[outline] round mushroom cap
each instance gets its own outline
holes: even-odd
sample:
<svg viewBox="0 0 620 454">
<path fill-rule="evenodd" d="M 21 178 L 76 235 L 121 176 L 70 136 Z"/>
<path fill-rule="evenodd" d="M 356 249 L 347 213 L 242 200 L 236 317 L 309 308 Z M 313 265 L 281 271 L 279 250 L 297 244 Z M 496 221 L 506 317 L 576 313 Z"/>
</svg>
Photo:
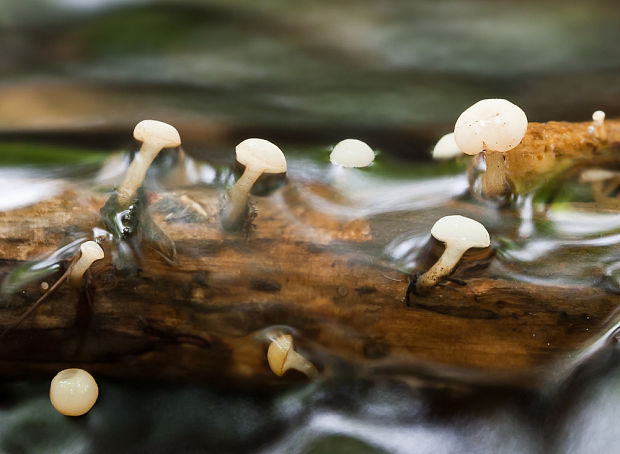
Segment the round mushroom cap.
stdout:
<svg viewBox="0 0 620 454">
<path fill-rule="evenodd" d="M 505 152 L 514 148 L 521 142 L 527 129 L 528 120 L 523 110 L 514 104 L 504 99 L 485 99 L 476 103 L 464 111 L 457 120 L 455 126 L 455 140 L 459 148 L 466 154 L 474 155 L 484 151 L 494 151 Z"/>
<path fill-rule="evenodd" d="M 485 227 L 478 221 L 459 215 L 451 215 L 440 218 L 433 226 L 431 230 L 431 235 L 438 240 L 450 247 L 455 247 L 464 251 L 472 247 L 481 248 L 490 246 L 490 239 L 489 234 Z"/>
<path fill-rule="evenodd" d="M 134 138 L 139 141 L 144 143 L 147 142 L 155 144 L 163 148 L 171 148 L 181 146 L 181 141 L 180 136 L 176 128 L 166 123 L 155 120 L 144 120 L 139 122 L 134 129 Z"/>
<path fill-rule="evenodd" d="M 597 123 L 603 123 L 605 119 L 605 112 L 601 110 L 596 110 L 598 111 L 593 112 L 592 117 L 593 121 Z"/>
<path fill-rule="evenodd" d="M 350 168 L 356 168 L 367 167 L 374 161 L 375 155 L 374 151 L 363 141 L 356 139 L 345 139 L 335 145 L 330 155 L 330 161 L 334 164 Z"/>
<path fill-rule="evenodd" d="M 50 400 L 55 409 L 64 415 L 71 416 L 79 416 L 88 412 L 95 403 L 98 397 L 98 387 L 96 381 L 86 370 L 73 368 L 60 371 L 53 379 L 50 386 Z"/>
<path fill-rule="evenodd" d="M 454 139 L 455 134 L 453 132 L 443 135 L 436 144 L 433 150 L 432 155 L 434 159 L 449 159 L 457 157 L 463 153 L 456 143 L 455 138 Z"/>
<path fill-rule="evenodd" d="M 285 157 L 280 148 L 271 142 L 264 139 L 255 138 L 251 138 L 243 141 L 236 146 L 236 158 L 238 162 L 242 164 L 247 168 L 252 168 L 265 173 L 271 173 L 275 174 L 287 172 L 287 165 Z"/>
<path fill-rule="evenodd" d="M 104 251 L 98 243 L 94 241 L 86 241 L 80 245 L 80 249 L 82 256 L 87 257 L 93 261 L 99 260 L 104 258 Z"/>
</svg>

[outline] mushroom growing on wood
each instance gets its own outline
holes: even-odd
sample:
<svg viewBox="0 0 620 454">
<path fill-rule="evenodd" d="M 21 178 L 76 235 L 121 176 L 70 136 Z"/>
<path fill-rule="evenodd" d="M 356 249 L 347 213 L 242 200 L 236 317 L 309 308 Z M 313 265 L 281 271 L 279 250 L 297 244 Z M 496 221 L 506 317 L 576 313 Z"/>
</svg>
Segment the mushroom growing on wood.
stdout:
<svg viewBox="0 0 620 454">
<path fill-rule="evenodd" d="M 490 239 L 487 229 L 480 223 L 472 219 L 458 215 L 444 216 L 434 224 L 431 230 L 431 235 L 438 240 L 445 244 L 445 250 L 437 262 L 425 273 L 418 278 L 416 284 L 416 293 L 423 294 L 438 283 L 441 279 L 449 275 L 467 250 L 471 248 L 484 248 L 490 246 Z"/>
<path fill-rule="evenodd" d="M 81 256 L 79 258 L 71 267 L 68 280 L 72 287 L 76 288 L 80 287 L 85 273 L 95 261 L 100 260 L 104 258 L 104 250 L 94 241 L 86 241 L 80 245 Z"/>
<path fill-rule="evenodd" d="M 523 110 L 514 104 L 504 99 L 485 99 L 476 103 L 464 111 L 456 121 L 454 133 L 456 143 L 463 152 L 470 155 L 475 155 L 485 151 L 486 171 L 482 177 L 482 193 L 489 197 L 496 197 L 504 195 L 509 191 L 504 170 L 504 153 L 516 147 L 522 140 L 527 130 L 528 120 Z"/>
<path fill-rule="evenodd" d="M 272 341 L 268 349 L 268 362 L 271 369 L 277 376 L 282 376 L 287 370 L 291 369 L 298 370 L 310 378 L 317 376 L 318 372 L 315 366 L 307 359 L 295 351 L 293 347 L 293 337 L 287 334 L 279 336 Z"/>
<path fill-rule="evenodd" d="M 607 140 L 607 136 L 606 129 L 604 124 L 605 120 L 605 112 L 600 110 L 596 110 L 592 115 L 593 125 L 593 131 L 597 138 L 603 142 Z"/>
<path fill-rule="evenodd" d="M 254 184 L 263 173 L 278 174 L 286 172 L 287 168 L 286 160 L 281 150 L 275 145 L 267 140 L 256 138 L 250 138 L 239 143 L 236 148 L 236 158 L 239 163 L 245 166 L 244 172 L 230 191 L 228 201 L 222 211 L 222 225 L 227 230 L 238 230 L 243 224 L 247 216 L 249 194 Z"/>
<path fill-rule="evenodd" d="M 345 139 L 335 145 L 330 155 L 330 161 L 334 164 L 344 167 L 355 168 L 367 167 L 373 163 L 375 156 L 374 151 L 363 141 L 356 139 Z"/>
<path fill-rule="evenodd" d="M 180 147 L 181 141 L 178 131 L 172 126 L 166 123 L 154 120 L 143 120 L 137 124 L 134 130 L 134 138 L 142 143 L 140 150 L 135 156 L 128 169 L 124 179 L 117 189 L 118 197 L 118 201 L 121 207 L 125 208 L 129 206 L 137 191 L 143 182 L 149 167 L 155 158 L 163 148 Z"/>
<path fill-rule="evenodd" d="M 436 144 L 433 150 L 432 155 L 433 159 L 451 159 L 459 156 L 463 153 L 456 143 L 455 138 L 454 132 L 443 135 Z"/>
<path fill-rule="evenodd" d="M 94 405 L 98 397 L 98 387 L 96 382 L 92 376 L 86 370 L 73 368 L 60 371 L 53 379 L 50 386 L 50 400 L 55 409 L 62 414 L 68 416 L 79 416 L 88 412 Z"/>
</svg>

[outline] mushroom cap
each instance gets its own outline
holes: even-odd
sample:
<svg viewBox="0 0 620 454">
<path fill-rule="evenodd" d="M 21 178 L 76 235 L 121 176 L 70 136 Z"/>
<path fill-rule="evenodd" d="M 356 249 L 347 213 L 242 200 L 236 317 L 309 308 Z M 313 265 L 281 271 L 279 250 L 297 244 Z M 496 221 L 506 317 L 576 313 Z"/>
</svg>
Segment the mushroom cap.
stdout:
<svg viewBox="0 0 620 454">
<path fill-rule="evenodd" d="M 134 129 L 134 138 L 139 141 L 144 143 L 146 142 L 153 143 L 162 148 L 169 148 L 181 146 L 181 140 L 178 131 L 172 126 L 163 122 L 155 120 L 143 120 L 138 123 Z"/>
<path fill-rule="evenodd" d="M 600 110 L 596 110 L 598 111 L 593 112 L 592 117 L 593 121 L 597 123 L 603 123 L 606 115 L 604 111 Z"/>
<path fill-rule="evenodd" d="M 487 247 L 491 244 L 489 234 L 485 227 L 478 221 L 459 215 L 451 215 L 440 218 L 433 226 L 431 230 L 431 235 L 438 240 L 445 243 L 447 246 L 454 247 L 464 251 L 473 247 L 480 248 Z"/>
<path fill-rule="evenodd" d="M 344 139 L 335 145 L 330 155 L 330 161 L 334 164 L 350 168 L 368 167 L 374 161 L 375 155 L 374 151 L 363 141 L 356 139 Z"/>
<path fill-rule="evenodd" d="M 484 151 L 494 151 L 505 152 L 514 148 L 521 142 L 527 129 L 528 120 L 523 110 L 514 104 L 504 99 L 484 99 L 471 106 L 460 115 L 455 124 L 455 140 L 459 148 L 466 154 L 474 155 Z"/>
<path fill-rule="evenodd" d="M 288 356 L 293 347 L 293 340 L 292 336 L 287 334 L 288 335 L 281 335 L 274 339 L 269 346 L 267 355 L 269 364 L 272 371 L 278 376 L 282 376 L 286 371 L 284 367 Z"/>
<path fill-rule="evenodd" d="M 287 172 L 287 165 L 285 157 L 280 148 L 268 140 L 256 138 L 251 138 L 243 141 L 236 146 L 236 158 L 238 162 L 242 164 L 247 168 L 249 167 L 260 171 L 264 173 L 271 173 L 275 174 Z"/>
<path fill-rule="evenodd" d="M 433 159 L 449 159 L 457 157 L 463 153 L 456 143 L 455 138 L 454 132 L 443 135 L 436 144 L 433 150 L 432 155 Z"/>
<path fill-rule="evenodd" d="M 98 397 L 98 387 L 96 381 L 86 370 L 73 368 L 60 371 L 53 379 L 50 386 L 50 400 L 55 409 L 64 415 L 71 416 L 79 416 L 88 412 L 95 403 Z"/>
<path fill-rule="evenodd" d="M 87 257 L 93 262 L 104 258 L 104 251 L 98 243 L 94 241 L 86 241 L 80 245 L 80 250 L 83 257 Z"/>
</svg>

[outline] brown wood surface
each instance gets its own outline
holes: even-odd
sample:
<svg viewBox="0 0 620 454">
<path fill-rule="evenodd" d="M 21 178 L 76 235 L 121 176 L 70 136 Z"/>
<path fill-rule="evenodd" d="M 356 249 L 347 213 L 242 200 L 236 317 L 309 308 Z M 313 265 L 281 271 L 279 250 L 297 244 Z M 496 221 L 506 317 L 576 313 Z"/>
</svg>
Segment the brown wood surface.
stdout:
<svg viewBox="0 0 620 454">
<path fill-rule="evenodd" d="M 224 380 L 257 385 L 303 379 L 292 372 L 281 378 L 273 376 L 266 362 L 267 328 L 277 326 L 294 334 L 297 349 L 313 361 L 326 377 L 356 364 L 363 373 L 423 373 L 479 381 L 528 384 L 553 382 L 571 371 L 601 345 L 619 320 L 620 296 L 601 288 L 572 286 L 545 287 L 493 277 L 487 267 L 495 255 L 461 264 L 454 275 L 464 282 L 445 281 L 425 296 L 414 296 L 411 308 L 403 302 L 410 277 L 372 252 L 375 239 L 392 235 L 390 223 L 376 224 L 364 219 L 335 219 L 314 211 L 300 200 L 294 181 L 270 197 L 253 198 L 257 215 L 250 235 L 223 232 L 219 218 L 221 193 L 213 189 L 195 189 L 163 194 L 148 194 L 154 219 L 176 244 L 179 262 L 171 266 L 153 251 L 145 250 L 140 275 L 123 276 L 105 259 L 91 268 L 94 293 L 87 330 L 78 321 L 78 296 L 76 290 L 64 285 L 30 318 L 0 341 L 0 375 L 15 376 L 36 373 L 53 374 L 62 367 L 81 366 L 96 374 L 151 379 L 155 378 Z M 61 244 L 90 233 L 92 228 L 101 225 L 98 211 L 105 201 L 104 195 L 68 185 L 63 194 L 28 207 L 0 213 L 0 280 L 16 265 L 53 251 Z M 0 302 L 0 330 L 10 326 L 42 294 L 39 281 Z M 45 280 L 51 284 L 62 272 Z"/>
</svg>

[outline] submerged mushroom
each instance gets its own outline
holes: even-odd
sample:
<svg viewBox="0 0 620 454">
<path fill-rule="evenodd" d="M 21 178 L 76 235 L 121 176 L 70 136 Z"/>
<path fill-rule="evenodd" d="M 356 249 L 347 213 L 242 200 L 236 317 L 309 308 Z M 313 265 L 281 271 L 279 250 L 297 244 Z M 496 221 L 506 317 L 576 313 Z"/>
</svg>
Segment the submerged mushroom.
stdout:
<svg viewBox="0 0 620 454">
<path fill-rule="evenodd" d="M 236 150 L 236 158 L 239 163 L 245 166 L 244 172 L 230 191 L 228 201 L 222 211 L 222 225 L 227 230 L 238 230 L 243 224 L 247 216 L 249 194 L 254 184 L 263 173 L 278 174 L 286 172 L 287 168 L 286 160 L 281 150 L 275 145 L 267 140 L 256 138 L 249 138 L 237 145 Z"/>
<path fill-rule="evenodd" d="M 53 379 L 50 386 L 50 400 L 55 409 L 62 414 L 68 416 L 79 416 L 88 412 L 94 405 L 98 397 L 98 387 L 96 382 L 92 376 L 86 371 L 82 369 L 73 368 L 60 371 Z"/>
<path fill-rule="evenodd" d="M 490 246 L 490 239 L 487 229 L 480 223 L 472 219 L 458 215 L 444 216 L 435 223 L 431 230 L 431 235 L 438 240 L 445 243 L 445 250 L 437 262 L 425 273 L 418 278 L 416 284 L 416 293 L 423 294 L 438 283 L 441 279 L 449 275 L 460 260 L 464 253 L 471 248 L 484 248 Z"/>
<path fill-rule="evenodd" d="M 135 156 L 128 169 L 124 179 L 117 189 L 119 205 L 124 208 L 129 206 L 135 196 L 136 192 L 143 182 L 149 167 L 155 158 L 163 148 L 180 147 L 181 141 L 178 131 L 172 126 L 166 123 L 154 120 L 143 120 L 137 124 L 134 130 L 134 138 L 143 143 L 139 151 Z"/>
<path fill-rule="evenodd" d="M 272 341 L 268 349 L 268 362 L 271 369 L 277 376 L 282 376 L 287 370 L 291 369 L 298 370 L 310 378 L 317 376 L 318 372 L 315 366 L 307 359 L 295 351 L 293 347 L 293 340 L 292 336 L 287 334 L 279 336 Z"/>
<path fill-rule="evenodd" d="M 85 273 L 95 261 L 100 260 L 104 258 L 104 250 L 94 241 L 86 241 L 80 245 L 81 256 L 71 267 L 68 280 L 72 287 L 76 288 L 80 287 Z"/>
<path fill-rule="evenodd" d="M 436 144 L 433 150 L 432 155 L 433 159 L 451 159 L 459 156 L 463 153 L 456 143 L 455 138 L 454 132 L 443 135 Z"/>
<path fill-rule="evenodd" d="M 334 164 L 344 167 L 355 168 L 367 167 L 373 163 L 375 156 L 374 151 L 363 141 L 356 139 L 345 139 L 335 145 L 330 155 L 330 161 Z"/>
<path fill-rule="evenodd" d="M 504 153 L 516 147 L 522 140 L 527 130 L 528 120 L 523 110 L 514 104 L 504 99 L 484 99 L 471 106 L 460 115 L 456 122 L 454 131 L 456 144 L 465 154 L 474 155 L 485 151 L 486 171 L 482 179 L 482 193 L 489 197 L 501 196 L 507 193 L 509 189 L 506 180 L 504 166 Z"/>
</svg>

